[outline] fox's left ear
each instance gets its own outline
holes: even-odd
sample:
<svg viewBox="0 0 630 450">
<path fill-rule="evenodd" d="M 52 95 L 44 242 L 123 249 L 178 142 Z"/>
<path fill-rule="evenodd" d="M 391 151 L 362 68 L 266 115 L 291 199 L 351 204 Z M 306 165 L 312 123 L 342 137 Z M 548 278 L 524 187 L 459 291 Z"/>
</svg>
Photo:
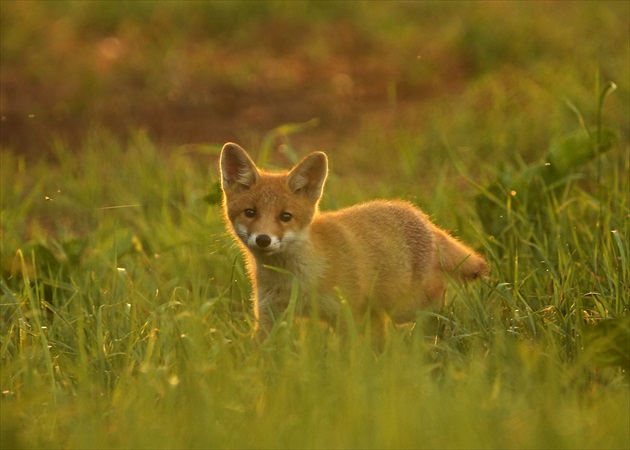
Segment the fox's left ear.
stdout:
<svg viewBox="0 0 630 450">
<path fill-rule="evenodd" d="M 232 143 L 227 143 L 223 146 L 220 158 L 220 164 L 222 187 L 224 191 L 230 190 L 235 191 L 251 188 L 259 179 L 260 175 L 254 163 L 244 150 L 236 144 Z"/>
<path fill-rule="evenodd" d="M 328 170 L 327 156 L 322 152 L 314 152 L 303 159 L 298 165 L 293 168 L 289 174 L 287 182 L 289 187 L 294 193 L 306 196 L 316 202 L 321 197 Z"/>
</svg>

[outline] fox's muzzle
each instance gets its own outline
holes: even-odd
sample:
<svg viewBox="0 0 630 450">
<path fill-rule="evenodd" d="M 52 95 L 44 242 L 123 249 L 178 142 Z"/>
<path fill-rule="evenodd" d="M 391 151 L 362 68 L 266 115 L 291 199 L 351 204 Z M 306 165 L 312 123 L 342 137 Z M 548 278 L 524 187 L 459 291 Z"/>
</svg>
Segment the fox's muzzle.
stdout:
<svg viewBox="0 0 630 450">
<path fill-rule="evenodd" d="M 255 240 L 256 244 L 261 248 L 265 248 L 269 246 L 270 245 L 272 241 L 270 237 L 269 236 L 265 234 L 260 234 L 262 235 L 257 236 Z"/>
</svg>

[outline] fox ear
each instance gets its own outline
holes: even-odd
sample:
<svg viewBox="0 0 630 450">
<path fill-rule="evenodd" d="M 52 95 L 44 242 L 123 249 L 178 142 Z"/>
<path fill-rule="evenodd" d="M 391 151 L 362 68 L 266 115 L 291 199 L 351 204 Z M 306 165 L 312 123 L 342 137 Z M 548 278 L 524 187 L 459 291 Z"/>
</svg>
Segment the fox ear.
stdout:
<svg viewBox="0 0 630 450">
<path fill-rule="evenodd" d="M 223 190 L 237 191 L 250 188 L 259 180 L 259 173 L 254 163 L 247 154 L 243 148 L 236 144 L 232 143 L 226 143 L 222 149 L 220 159 L 220 165 L 222 185 Z"/>
<path fill-rule="evenodd" d="M 328 170 L 327 157 L 323 152 L 314 152 L 306 157 L 296 166 L 289 173 L 287 182 L 290 189 L 295 193 L 304 195 L 313 200 L 316 201 L 321 197 Z"/>
</svg>

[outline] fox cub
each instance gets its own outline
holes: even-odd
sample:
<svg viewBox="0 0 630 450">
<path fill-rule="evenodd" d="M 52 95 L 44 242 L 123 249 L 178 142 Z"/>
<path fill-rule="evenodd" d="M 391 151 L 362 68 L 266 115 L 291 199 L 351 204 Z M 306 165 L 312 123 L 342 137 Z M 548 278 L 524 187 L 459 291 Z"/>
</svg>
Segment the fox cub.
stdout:
<svg viewBox="0 0 630 450">
<path fill-rule="evenodd" d="M 256 337 L 261 340 L 267 336 L 275 321 L 288 306 L 294 277 L 299 281 L 299 293 L 295 311 L 304 315 L 317 311 L 318 317 L 335 326 L 344 299 L 357 323 L 369 312 L 371 316 L 371 327 L 374 332 L 389 318 L 396 323 L 413 321 L 418 309 L 440 304 L 445 290 L 446 275 L 466 280 L 474 280 L 486 274 L 489 266 L 480 255 L 431 223 L 425 214 L 407 202 L 377 200 L 330 212 L 318 212 L 318 205 L 327 175 L 327 156 L 320 151 L 310 154 L 288 172 L 266 172 L 258 169 L 245 151 L 236 144 L 226 143 L 222 149 L 220 164 L 225 216 L 243 251 L 254 290 L 254 304 L 256 320 Z"/>
</svg>

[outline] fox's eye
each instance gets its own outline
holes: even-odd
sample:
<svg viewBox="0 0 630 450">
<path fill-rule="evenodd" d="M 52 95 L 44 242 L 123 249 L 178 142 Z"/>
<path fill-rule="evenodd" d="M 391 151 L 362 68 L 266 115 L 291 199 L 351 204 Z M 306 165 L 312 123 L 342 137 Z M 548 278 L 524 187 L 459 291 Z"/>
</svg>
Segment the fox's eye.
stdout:
<svg viewBox="0 0 630 450">
<path fill-rule="evenodd" d="M 289 222 L 292 218 L 293 217 L 291 213 L 285 212 L 280 215 L 280 220 L 284 222 Z"/>
<path fill-rule="evenodd" d="M 248 218 L 252 218 L 256 215 L 256 211 L 254 209 L 250 208 L 244 210 L 244 215 Z"/>
</svg>

